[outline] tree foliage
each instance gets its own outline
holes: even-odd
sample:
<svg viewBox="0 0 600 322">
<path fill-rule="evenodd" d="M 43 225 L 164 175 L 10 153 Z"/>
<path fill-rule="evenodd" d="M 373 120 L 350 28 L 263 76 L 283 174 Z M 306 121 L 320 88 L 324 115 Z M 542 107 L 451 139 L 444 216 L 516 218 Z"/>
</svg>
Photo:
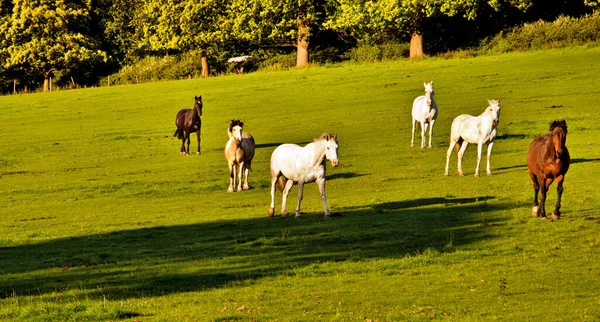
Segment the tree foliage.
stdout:
<svg viewBox="0 0 600 322">
<path fill-rule="evenodd" d="M 89 20 L 89 13 L 87 5 L 81 2 L 64 0 L 14 0 L 10 19 L 3 19 L 0 31 L 4 36 L 2 40 L 2 53 L 7 58 L 3 66 L 8 69 L 17 69 L 26 73 L 40 75 L 45 78 L 45 90 L 47 90 L 49 77 L 56 71 L 74 67 L 79 64 L 95 60 L 106 60 L 106 53 L 98 49 L 98 43 L 86 33 Z"/>
</svg>

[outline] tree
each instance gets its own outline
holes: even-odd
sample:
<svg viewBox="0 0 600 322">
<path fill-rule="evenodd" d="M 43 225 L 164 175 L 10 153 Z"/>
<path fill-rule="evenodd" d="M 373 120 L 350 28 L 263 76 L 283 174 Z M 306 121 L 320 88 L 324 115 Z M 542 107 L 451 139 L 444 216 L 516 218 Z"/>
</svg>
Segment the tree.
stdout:
<svg viewBox="0 0 600 322">
<path fill-rule="evenodd" d="M 309 46 L 311 36 L 318 31 L 323 20 L 325 10 L 323 1 L 299 0 L 233 0 L 229 5 L 228 20 L 230 24 L 230 29 L 232 34 L 242 40 L 251 42 L 261 46 L 296 46 L 297 54 L 296 66 L 300 67 L 307 66 L 309 59 Z"/>
<path fill-rule="evenodd" d="M 2 42 L 2 51 L 7 57 L 4 67 L 20 69 L 27 73 L 33 73 L 44 77 L 44 91 L 48 91 L 51 85 L 50 79 L 54 72 L 76 66 L 83 62 L 107 60 L 106 53 L 97 49 L 98 45 L 86 32 L 89 26 L 89 12 L 86 4 L 75 0 L 14 0 L 10 19 L 5 20 L 0 27 L 0 33 L 4 35 Z"/>
<path fill-rule="evenodd" d="M 174 2 L 165 2 L 153 0 L 144 0 L 144 5 L 138 12 L 134 22 L 138 35 L 139 40 L 137 44 L 139 48 L 151 53 L 165 54 L 178 53 L 195 50 L 201 50 L 202 72 L 203 77 L 208 77 L 209 66 L 206 58 L 206 54 L 210 48 L 217 47 L 224 37 L 223 26 L 224 7 L 223 0 L 186 0 Z"/>
<path fill-rule="evenodd" d="M 500 11 L 504 6 L 509 5 L 524 10 L 529 6 L 529 0 L 334 0 L 336 9 L 326 22 L 326 27 L 367 42 L 377 41 L 380 36 L 389 32 L 405 33 L 411 36 L 410 53 L 411 58 L 424 56 L 423 49 L 423 25 L 426 19 L 439 15 L 452 16 L 461 14 L 465 19 L 474 19 L 482 6 L 488 6 Z"/>
</svg>

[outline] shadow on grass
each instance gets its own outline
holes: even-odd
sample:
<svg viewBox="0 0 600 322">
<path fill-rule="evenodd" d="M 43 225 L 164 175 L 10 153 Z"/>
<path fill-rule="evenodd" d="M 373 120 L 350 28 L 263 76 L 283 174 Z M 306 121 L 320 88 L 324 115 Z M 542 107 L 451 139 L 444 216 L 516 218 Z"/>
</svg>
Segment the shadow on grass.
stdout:
<svg viewBox="0 0 600 322">
<path fill-rule="evenodd" d="M 488 230 L 495 221 L 488 218 L 482 224 L 482 213 L 507 209 L 515 205 L 486 202 L 495 197 L 483 196 L 476 198 L 429 198 L 383 203 L 339 209 L 337 218 L 324 220 L 321 213 L 307 214 L 301 219 L 261 216 L 257 218 L 175 226 L 135 229 L 110 233 L 60 239 L 22 246 L 0 248 L 0 297 L 19 295 L 49 295 L 54 291 L 83 290 L 91 297 L 117 299 L 204 290 L 245 283 L 266 277 L 294 274 L 296 270 L 325 261 L 358 261 L 379 258 L 401 258 L 407 255 L 416 256 L 429 248 L 445 253 L 449 234 L 453 236 L 453 248 L 495 238 Z"/>
<path fill-rule="evenodd" d="M 279 142 L 275 143 L 269 143 L 257 144 L 256 143 L 255 148 L 259 149 L 260 148 L 265 148 L 276 147 L 283 144 L 287 144 L 284 142 Z M 303 146 L 307 144 L 313 142 L 311 141 L 307 142 L 292 143 L 298 145 Z M 289 141 L 288 143 L 290 143 Z"/>
<path fill-rule="evenodd" d="M 571 159 L 570 163 L 573 164 L 583 163 L 592 162 L 596 162 L 600 161 L 600 158 L 587 159 L 579 158 L 574 158 L 576 159 Z"/>
</svg>

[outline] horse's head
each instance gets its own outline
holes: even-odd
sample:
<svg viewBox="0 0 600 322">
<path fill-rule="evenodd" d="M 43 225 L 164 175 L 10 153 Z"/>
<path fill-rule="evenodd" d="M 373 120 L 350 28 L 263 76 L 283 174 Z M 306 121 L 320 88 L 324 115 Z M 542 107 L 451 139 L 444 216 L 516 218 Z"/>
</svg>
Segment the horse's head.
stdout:
<svg viewBox="0 0 600 322">
<path fill-rule="evenodd" d="M 202 114 L 203 103 L 202 100 L 202 96 L 195 96 L 194 101 L 195 101 L 194 105 L 194 109 L 198 115 L 199 116 L 203 115 Z"/>
<path fill-rule="evenodd" d="M 429 82 L 431 83 L 424 83 L 425 93 L 425 95 L 428 107 L 429 106 L 431 106 L 434 95 L 433 81 Z"/>
<path fill-rule="evenodd" d="M 567 124 L 565 120 L 561 120 L 559 121 L 554 121 L 550 123 L 550 127 L 552 143 L 556 152 L 555 153 L 555 158 L 559 160 L 562 156 L 566 142 L 567 130 Z"/>
<path fill-rule="evenodd" d="M 240 120 L 231 120 L 231 122 L 228 129 L 228 134 L 230 138 L 233 137 L 236 141 L 241 142 L 242 140 L 242 135 L 243 127 L 244 123 Z"/>
<path fill-rule="evenodd" d="M 329 159 L 333 167 L 337 167 L 339 165 L 338 154 L 338 149 L 339 147 L 338 142 L 338 138 L 337 134 L 333 137 L 329 134 L 327 133 L 322 136 L 326 141 L 325 146 L 325 155 L 327 159 Z"/>
<path fill-rule="evenodd" d="M 489 111 L 493 121 L 493 126 L 497 126 L 499 122 L 500 110 L 501 106 L 500 105 L 500 100 L 488 100 L 489 105 L 488 108 Z"/>
</svg>

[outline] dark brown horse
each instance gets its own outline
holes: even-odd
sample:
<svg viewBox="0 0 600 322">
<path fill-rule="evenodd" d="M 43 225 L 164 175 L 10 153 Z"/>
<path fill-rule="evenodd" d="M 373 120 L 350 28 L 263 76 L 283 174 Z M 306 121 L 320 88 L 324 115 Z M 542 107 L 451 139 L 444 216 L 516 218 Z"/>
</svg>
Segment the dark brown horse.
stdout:
<svg viewBox="0 0 600 322">
<path fill-rule="evenodd" d="M 541 219 L 547 219 L 545 205 L 547 192 L 554 179 L 557 183 L 557 200 L 555 209 L 552 215 L 553 219 L 560 219 L 561 198 L 563 191 L 563 184 L 565 175 L 569 169 L 570 161 L 570 155 L 566 146 L 567 124 L 565 120 L 550 122 L 550 129 L 551 133 L 539 136 L 531 143 L 527 157 L 527 165 L 529 170 L 529 174 L 533 182 L 535 193 L 532 212 L 532 216 L 541 216 Z M 541 204 L 538 209 L 538 193 L 541 188 Z"/>
<path fill-rule="evenodd" d="M 195 96 L 194 101 L 195 101 L 193 109 L 181 109 L 177 114 L 175 122 L 177 129 L 173 135 L 176 136 L 183 142 L 179 153 L 189 155 L 190 138 L 190 134 L 196 132 L 198 144 L 197 154 L 200 154 L 201 132 L 201 118 L 203 105 L 201 96 Z M 187 139 L 187 149 L 186 151 L 185 144 Z"/>
</svg>

